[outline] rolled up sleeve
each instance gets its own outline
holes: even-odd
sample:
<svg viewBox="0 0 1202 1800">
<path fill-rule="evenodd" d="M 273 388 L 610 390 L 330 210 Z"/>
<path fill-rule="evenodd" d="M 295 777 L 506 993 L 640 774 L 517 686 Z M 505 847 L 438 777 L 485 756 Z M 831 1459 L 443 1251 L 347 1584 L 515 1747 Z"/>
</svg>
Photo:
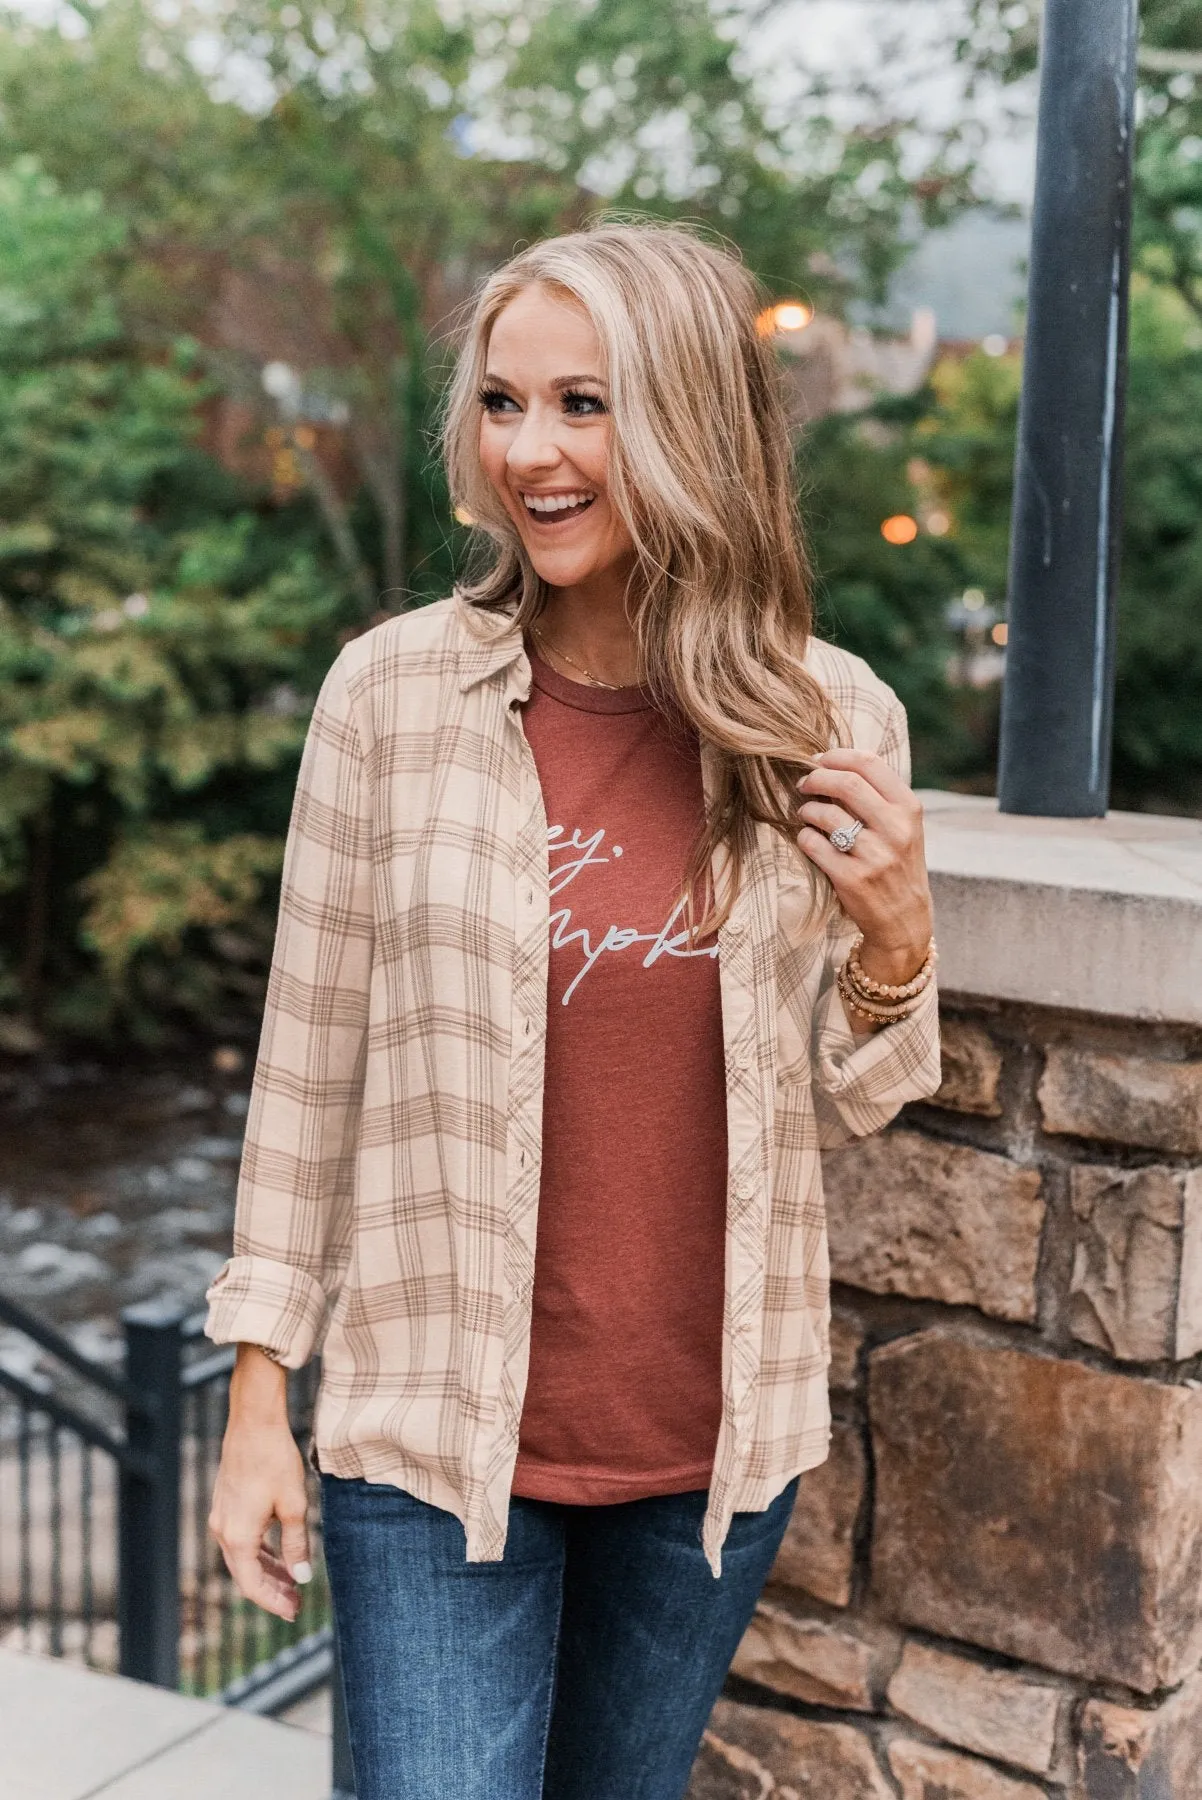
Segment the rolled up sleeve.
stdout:
<svg viewBox="0 0 1202 1800">
<path fill-rule="evenodd" d="M 285 851 L 278 923 L 238 1184 L 232 1254 L 207 1290 L 206 1334 L 217 1343 L 245 1341 L 263 1345 L 288 1367 L 301 1367 L 320 1346 L 330 1307 L 346 1267 L 356 1144 L 362 1101 L 373 942 L 371 804 L 365 752 L 341 658 L 331 667 L 317 699 L 302 758 Z"/>
<path fill-rule="evenodd" d="M 856 935 L 855 926 L 840 908 L 829 923 L 824 968 L 813 1020 L 813 1087 L 820 1148 L 834 1149 L 883 1128 L 907 1102 L 930 1097 L 940 1086 L 941 1074 L 937 988 L 934 980 L 923 992 L 910 1015 L 867 1036 L 856 1036 L 849 1023 L 835 979 Z M 877 752 L 907 783 L 910 779 L 910 756 L 905 710 L 895 697 Z"/>
</svg>

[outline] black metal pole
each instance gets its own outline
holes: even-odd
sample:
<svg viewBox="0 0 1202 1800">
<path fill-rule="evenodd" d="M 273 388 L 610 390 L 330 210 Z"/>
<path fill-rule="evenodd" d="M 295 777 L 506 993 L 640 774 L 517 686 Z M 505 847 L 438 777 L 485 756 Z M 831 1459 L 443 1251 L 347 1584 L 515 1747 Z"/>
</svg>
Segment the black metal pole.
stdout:
<svg viewBox="0 0 1202 1800">
<path fill-rule="evenodd" d="M 119 1487 L 118 1564 L 119 1667 L 122 1674 L 169 1688 L 179 1687 L 180 1594 L 179 1589 L 182 1324 L 188 1312 L 177 1304 L 153 1302 L 127 1308 L 121 1314 L 125 1337 L 125 1377 L 139 1392 L 127 1405 L 126 1430 L 129 1447 L 144 1453 L 151 1467 L 145 1474 L 123 1467 Z"/>
<path fill-rule="evenodd" d="M 1115 596 L 1119 558 L 1137 20 L 1137 0 L 1046 0 L 1043 22 L 1037 152 L 1027 319 L 1010 557 L 1007 662 L 1002 708 L 998 803 L 1004 812 L 1069 817 L 1103 816 L 1108 802 L 1114 678 Z"/>
</svg>

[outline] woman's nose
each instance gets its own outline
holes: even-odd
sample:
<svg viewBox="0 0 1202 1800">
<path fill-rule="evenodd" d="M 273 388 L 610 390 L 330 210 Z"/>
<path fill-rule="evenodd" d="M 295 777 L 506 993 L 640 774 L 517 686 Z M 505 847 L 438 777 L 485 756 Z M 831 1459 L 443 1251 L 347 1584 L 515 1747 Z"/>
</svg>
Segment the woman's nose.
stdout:
<svg viewBox="0 0 1202 1800">
<path fill-rule="evenodd" d="M 560 459 L 560 452 L 556 442 L 552 424 L 533 411 L 526 413 L 508 448 L 507 462 L 512 474 L 519 477 L 545 471 L 555 466 Z"/>
</svg>

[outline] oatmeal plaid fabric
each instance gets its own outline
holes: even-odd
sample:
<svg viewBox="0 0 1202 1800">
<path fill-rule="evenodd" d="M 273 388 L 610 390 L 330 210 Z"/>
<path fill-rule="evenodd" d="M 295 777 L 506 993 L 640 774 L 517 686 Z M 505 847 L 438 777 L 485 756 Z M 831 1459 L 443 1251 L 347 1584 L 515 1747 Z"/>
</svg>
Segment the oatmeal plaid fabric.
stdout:
<svg viewBox="0 0 1202 1800">
<path fill-rule="evenodd" d="M 210 1286 L 207 1333 L 215 1342 L 259 1342 L 291 1368 L 323 1353 L 311 1457 L 323 1471 L 396 1484 L 463 1520 L 468 1561 L 501 1557 L 527 1365 L 539 1186 L 549 916 L 546 814 L 519 707 L 529 693 L 530 664 L 508 618 L 476 613 L 457 597 L 386 623 L 345 646 L 318 698 L 302 761 L 286 852 L 279 922 L 239 1182 L 233 1254 Z M 910 1018 L 863 1040 L 850 1032 L 833 980 L 852 933 L 841 913 L 822 938 L 804 933 L 809 894 L 805 865 L 773 832 L 760 830 L 720 950 L 729 1148 L 723 1411 L 703 1537 L 715 1574 L 732 1512 L 763 1509 L 795 1473 L 824 1460 L 828 1445 L 828 1264 L 819 1153 L 884 1125 L 905 1101 L 932 1094 L 939 1081 L 937 1009 L 933 987 Z M 810 659 L 857 743 L 909 773 L 904 710 L 858 658 L 815 642 Z"/>
</svg>

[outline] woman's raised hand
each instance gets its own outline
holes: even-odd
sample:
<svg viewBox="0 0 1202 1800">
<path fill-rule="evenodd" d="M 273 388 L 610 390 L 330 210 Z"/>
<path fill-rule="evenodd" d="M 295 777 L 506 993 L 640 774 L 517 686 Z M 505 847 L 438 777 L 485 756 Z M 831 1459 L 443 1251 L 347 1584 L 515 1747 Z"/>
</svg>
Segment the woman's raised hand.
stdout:
<svg viewBox="0 0 1202 1800">
<path fill-rule="evenodd" d="M 924 852 L 922 807 L 912 790 L 880 756 L 853 748 L 836 748 L 819 755 L 814 769 L 801 782 L 800 817 L 806 822 L 798 838 L 799 847 L 830 880 L 845 911 L 864 936 L 859 959 L 866 974 L 876 981 L 901 984 L 913 977 L 925 959 L 932 932 L 932 908 Z M 838 850 L 830 841 L 830 832 L 858 822 L 862 825 L 850 852 Z"/>
</svg>

